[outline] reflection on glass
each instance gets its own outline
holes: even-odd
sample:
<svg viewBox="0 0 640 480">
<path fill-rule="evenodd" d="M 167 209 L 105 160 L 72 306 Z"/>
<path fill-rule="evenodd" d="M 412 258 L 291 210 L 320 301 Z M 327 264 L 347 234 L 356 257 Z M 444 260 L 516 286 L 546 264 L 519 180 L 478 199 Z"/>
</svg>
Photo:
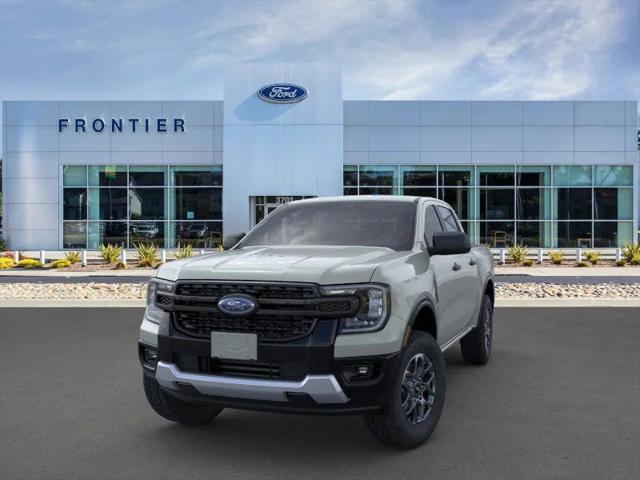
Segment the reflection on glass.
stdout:
<svg viewBox="0 0 640 480">
<path fill-rule="evenodd" d="M 604 220 L 629 220 L 633 218 L 633 190 L 630 188 L 594 188 L 595 214 L 595 219 Z"/>
<path fill-rule="evenodd" d="M 401 166 L 401 173 L 402 185 L 406 187 L 409 186 L 416 186 L 420 187 L 425 186 L 436 186 L 436 166 Z"/>
<path fill-rule="evenodd" d="M 480 219 L 493 219 L 497 220 L 514 218 L 514 189 L 480 189 Z"/>
<path fill-rule="evenodd" d="M 345 165 L 343 171 L 343 186 L 357 186 L 358 182 L 358 176 L 357 169 L 358 167 L 354 165 Z"/>
<path fill-rule="evenodd" d="M 448 203 L 454 210 L 459 219 L 472 219 L 470 208 L 472 191 L 471 189 L 461 188 L 440 188 L 440 199 Z"/>
<path fill-rule="evenodd" d="M 131 222 L 129 225 L 129 236 L 130 248 L 140 244 L 153 244 L 157 246 L 164 246 L 164 222 Z"/>
<path fill-rule="evenodd" d="M 594 247 L 613 248 L 633 242 L 633 222 L 626 222 L 595 222 L 594 227 Z"/>
<path fill-rule="evenodd" d="M 162 166 L 130 166 L 129 171 L 129 186 L 165 186 L 165 177 L 166 167 Z"/>
<path fill-rule="evenodd" d="M 99 189 L 93 188 L 89 190 L 89 220 L 126 220 L 127 216 L 127 188 L 101 188 Z"/>
<path fill-rule="evenodd" d="M 87 188 L 65 188 L 63 191 L 63 220 L 83 220 L 87 218 Z"/>
<path fill-rule="evenodd" d="M 597 165 L 595 168 L 595 185 L 600 186 L 633 186 L 633 170 L 631 165 L 619 165 L 615 166 Z"/>
<path fill-rule="evenodd" d="M 360 187 L 359 192 L 360 195 L 393 195 L 397 194 L 395 188 L 375 187 Z"/>
<path fill-rule="evenodd" d="M 162 188 L 129 188 L 129 211 L 131 220 L 160 220 L 164 219 L 164 194 L 165 190 Z"/>
<path fill-rule="evenodd" d="M 87 238 L 86 222 L 63 222 L 63 248 L 86 248 Z"/>
<path fill-rule="evenodd" d="M 357 195 L 358 193 L 358 189 L 354 187 L 345 187 L 344 190 L 344 195 Z"/>
<path fill-rule="evenodd" d="M 588 165 L 587 166 L 581 165 L 558 165 L 554 167 L 554 185 L 559 186 L 590 186 L 592 181 L 592 167 Z"/>
<path fill-rule="evenodd" d="M 89 166 L 88 174 L 89 180 L 89 186 L 126 186 L 127 182 L 127 177 L 126 166 L 120 165 L 106 165 L 102 166 Z"/>
<path fill-rule="evenodd" d="M 578 247 L 583 248 L 592 248 L 592 226 L 591 222 L 558 222 L 557 230 L 558 234 L 557 242 L 559 248 L 574 248 Z"/>
<path fill-rule="evenodd" d="M 63 184 L 65 187 L 70 186 L 87 186 L 87 166 L 69 165 L 63 166 Z"/>
<path fill-rule="evenodd" d="M 173 185 L 178 186 L 222 186 L 222 167 L 216 166 L 209 167 L 205 166 L 176 166 L 171 168 Z"/>
<path fill-rule="evenodd" d="M 532 247 L 551 247 L 551 226 L 549 222 L 517 222 L 517 243 L 520 244 Z"/>
<path fill-rule="evenodd" d="M 434 187 L 403 187 L 403 195 L 410 196 L 430 197 L 437 198 L 437 189 Z"/>
<path fill-rule="evenodd" d="M 172 230 L 173 246 L 190 244 L 195 248 L 215 248 L 222 242 L 221 233 L 221 222 L 172 222 L 170 226 Z"/>
<path fill-rule="evenodd" d="M 472 184 L 473 166 L 465 166 L 447 165 L 445 166 L 440 166 L 438 170 L 439 182 L 439 186 L 447 186 L 458 187 L 471 186 Z"/>
<path fill-rule="evenodd" d="M 537 220 L 550 218 L 550 189 L 540 188 L 518 188 L 516 192 L 517 218 L 524 220 Z"/>
<path fill-rule="evenodd" d="M 534 187 L 539 186 L 549 186 L 551 177 L 550 173 L 552 168 L 549 166 L 534 166 L 524 165 L 517 167 L 517 176 L 516 176 L 518 185 L 523 186 L 530 186 Z"/>
<path fill-rule="evenodd" d="M 360 166 L 360 172 L 359 176 L 360 186 L 384 186 L 391 187 L 397 184 L 397 166 L 385 166 L 381 165 L 379 166 Z"/>
<path fill-rule="evenodd" d="M 506 248 L 514 244 L 514 222 L 480 222 L 480 243 L 490 246 L 492 248 Z"/>
<path fill-rule="evenodd" d="M 180 220 L 214 220 L 221 219 L 222 215 L 222 190 L 210 188 L 176 188 L 171 190 L 174 198 L 175 219 Z"/>
<path fill-rule="evenodd" d="M 127 222 L 89 222 L 88 239 L 88 249 L 97 249 L 100 244 L 116 244 L 124 247 L 127 243 Z"/>
<path fill-rule="evenodd" d="M 591 196 L 592 192 L 590 188 L 559 188 L 557 191 L 557 219 L 564 220 L 590 219 L 592 215 L 592 202 Z"/>
<path fill-rule="evenodd" d="M 514 166 L 482 166 L 478 167 L 480 182 L 480 186 L 514 186 Z"/>
</svg>

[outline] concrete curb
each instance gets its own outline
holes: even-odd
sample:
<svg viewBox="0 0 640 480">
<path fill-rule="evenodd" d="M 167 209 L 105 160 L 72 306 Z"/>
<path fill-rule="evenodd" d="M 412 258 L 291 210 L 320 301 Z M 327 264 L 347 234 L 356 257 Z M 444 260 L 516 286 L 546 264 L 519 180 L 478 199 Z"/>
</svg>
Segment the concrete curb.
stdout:
<svg viewBox="0 0 640 480">
<path fill-rule="evenodd" d="M 555 308 L 562 307 L 576 308 L 581 307 L 609 307 L 640 308 L 640 299 L 620 298 L 507 298 L 503 299 L 499 298 L 496 301 L 496 307 L 500 308 L 509 307 L 524 307 L 528 308 L 539 307 L 543 308 L 547 307 L 551 307 Z"/>
<path fill-rule="evenodd" d="M 56 300 L 50 299 L 43 299 L 39 300 L 33 299 L 17 299 L 13 300 L 0 300 L 0 308 L 132 308 L 145 307 L 146 300 L 140 299 L 122 299 L 118 300 L 108 299 L 60 299 Z"/>
<path fill-rule="evenodd" d="M 495 269 L 495 276 L 499 278 L 501 276 L 538 276 L 559 277 L 563 276 L 574 277 L 589 277 L 593 276 L 608 277 L 614 278 L 618 276 L 638 277 L 640 280 L 640 268 L 631 266 L 625 267 L 588 267 L 584 268 L 576 267 L 503 267 L 497 266 Z"/>
<path fill-rule="evenodd" d="M 576 308 L 581 307 L 640 308 L 640 299 L 590 298 L 528 298 L 502 299 L 498 298 L 496 302 L 496 308 L 514 308 L 519 307 L 530 308 L 561 307 Z M 68 299 L 50 300 L 19 299 L 15 300 L 0 300 L 0 308 L 143 308 L 146 300 L 140 299 L 123 299 L 119 300 L 99 299 Z"/>
</svg>

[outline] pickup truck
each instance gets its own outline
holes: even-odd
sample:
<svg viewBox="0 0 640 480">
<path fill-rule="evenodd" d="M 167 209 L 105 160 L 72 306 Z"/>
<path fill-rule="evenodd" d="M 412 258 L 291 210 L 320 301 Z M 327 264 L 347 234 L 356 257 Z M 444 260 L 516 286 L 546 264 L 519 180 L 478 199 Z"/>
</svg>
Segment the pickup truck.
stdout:
<svg viewBox="0 0 640 480">
<path fill-rule="evenodd" d="M 486 364 L 491 354 L 494 289 L 492 257 L 484 246 L 472 246 L 451 206 L 437 199 L 422 197 L 343 196 L 301 200 L 279 207 L 247 234 L 226 239 L 228 251 L 165 263 L 149 283 L 147 304 L 139 336 L 139 357 L 142 365 L 144 391 L 153 410 L 168 420 L 189 425 L 207 424 L 225 408 L 307 413 L 362 414 L 371 433 L 383 443 L 402 448 L 415 448 L 428 439 L 439 420 L 445 400 L 446 378 L 443 352 L 460 342 L 463 360 L 474 365 Z"/>
</svg>

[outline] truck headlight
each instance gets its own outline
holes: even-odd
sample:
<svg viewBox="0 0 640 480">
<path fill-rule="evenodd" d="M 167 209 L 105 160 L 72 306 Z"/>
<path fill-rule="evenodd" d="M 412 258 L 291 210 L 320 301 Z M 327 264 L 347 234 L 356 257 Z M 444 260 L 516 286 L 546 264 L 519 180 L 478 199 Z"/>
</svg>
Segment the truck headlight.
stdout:
<svg viewBox="0 0 640 480">
<path fill-rule="evenodd" d="M 162 319 L 166 317 L 168 313 L 160 308 L 157 303 L 157 294 L 163 292 L 171 294 L 174 288 L 174 283 L 169 281 L 153 278 L 149 282 L 147 292 L 147 298 L 145 315 L 149 321 L 159 324 Z"/>
<path fill-rule="evenodd" d="M 372 284 L 370 285 L 349 285 L 324 287 L 321 289 L 323 294 L 329 296 L 358 296 L 360 301 L 360 306 L 355 316 L 341 319 L 339 333 L 359 333 L 370 332 L 382 329 L 386 323 L 390 309 L 390 298 L 389 287 L 381 285 Z"/>
</svg>

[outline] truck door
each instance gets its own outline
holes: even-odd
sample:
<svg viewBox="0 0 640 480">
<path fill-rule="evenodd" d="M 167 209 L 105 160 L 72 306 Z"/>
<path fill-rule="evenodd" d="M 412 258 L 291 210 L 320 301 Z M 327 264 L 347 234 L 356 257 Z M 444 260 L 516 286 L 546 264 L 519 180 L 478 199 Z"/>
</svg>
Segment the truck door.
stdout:
<svg viewBox="0 0 640 480">
<path fill-rule="evenodd" d="M 438 343 L 442 345 L 467 327 L 475 310 L 476 303 L 478 300 L 477 269 L 473 264 L 471 253 L 466 254 L 434 255 L 430 257 L 430 265 L 436 282 L 439 319 Z M 440 231 L 460 231 L 460 227 L 453 214 L 448 208 L 437 205 L 428 205 L 425 211 L 425 240 L 428 245 L 432 245 L 433 233 Z"/>
</svg>

